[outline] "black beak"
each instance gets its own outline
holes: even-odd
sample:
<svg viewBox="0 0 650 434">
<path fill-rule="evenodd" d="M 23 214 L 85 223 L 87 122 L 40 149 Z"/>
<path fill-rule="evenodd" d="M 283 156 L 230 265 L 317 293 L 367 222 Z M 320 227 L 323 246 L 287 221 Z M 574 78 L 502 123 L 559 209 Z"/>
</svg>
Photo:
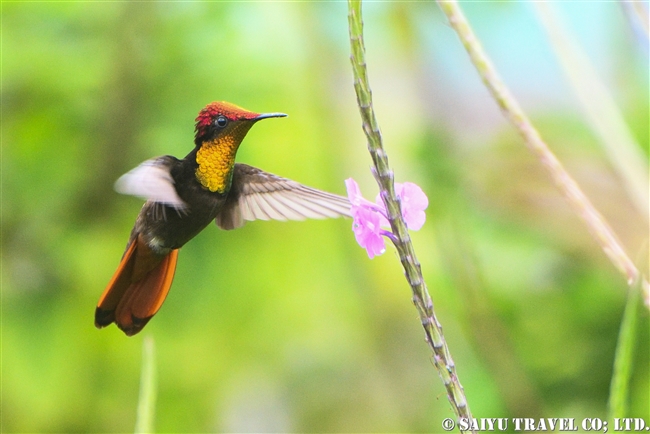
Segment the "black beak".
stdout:
<svg viewBox="0 0 650 434">
<path fill-rule="evenodd" d="M 253 119 L 254 121 L 258 121 L 263 119 L 281 117 L 287 117 L 287 114 L 281 113 L 264 113 L 266 114 L 261 114 Z"/>
</svg>

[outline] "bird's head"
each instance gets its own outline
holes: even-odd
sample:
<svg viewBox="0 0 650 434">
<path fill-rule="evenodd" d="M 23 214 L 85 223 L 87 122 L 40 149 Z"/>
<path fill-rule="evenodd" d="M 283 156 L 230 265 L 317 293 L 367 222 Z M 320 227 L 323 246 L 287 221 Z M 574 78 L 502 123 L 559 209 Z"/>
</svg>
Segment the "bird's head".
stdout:
<svg viewBox="0 0 650 434">
<path fill-rule="evenodd" d="M 199 114 L 196 120 L 195 151 L 189 155 L 194 155 L 197 166 L 196 177 L 203 187 L 213 192 L 225 193 L 230 188 L 232 177 L 232 172 L 235 162 L 235 156 L 240 145 L 245 136 L 254 123 L 262 119 L 287 116 L 282 113 L 273 113 L 261 114 L 245 110 L 233 104 L 225 102 L 215 102 L 206 106 Z"/>
<path fill-rule="evenodd" d="M 203 142 L 212 141 L 219 137 L 229 138 L 232 141 L 238 144 L 242 141 L 246 134 L 255 122 L 264 119 L 275 117 L 284 117 L 288 115 L 281 113 L 270 113 L 262 114 L 249 111 L 228 102 L 214 102 L 209 104 L 200 111 L 196 119 L 195 134 L 195 145 L 200 146 Z"/>
</svg>

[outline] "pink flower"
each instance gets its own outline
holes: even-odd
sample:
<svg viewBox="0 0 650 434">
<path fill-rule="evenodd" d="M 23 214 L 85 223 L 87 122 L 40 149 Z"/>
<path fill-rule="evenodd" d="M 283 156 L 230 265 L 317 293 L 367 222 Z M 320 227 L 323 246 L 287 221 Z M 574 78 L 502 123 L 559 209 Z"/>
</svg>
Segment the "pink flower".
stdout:
<svg viewBox="0 0 650 434">
<path fill-rule="evenodd" d="M 408 229 L 416 231 L 422 227 L 426 219 L 425 210 L 428 206 L 428 199 L 420 187 L 414 183 L 406 182 L 404 183 L 395 183 L 395 189 L 396 195 L 400 198 L 402 215 Z M 384 209 L 384 205 L 379 193 L 376 198 L 376 203 Z"/>
<path fill-rule="evenodd" d="M 396 194 L 401 198 L 401 207 L 403 217 L 407 225 L 408 229 L 415 231 L 419 230 L 424 224 L 426 217 L 424 210 L 428 207 L 428 198 L 419 186 L 413 183 L 406 182 L 402 184 L 396 184 Z"/>
<path fill-rule="evenodd" d="M 382 236 L 384 231 L 381 229 L 380 222 L 379 213 L 368 208 L 360 207 L 353 214 L 353 230 L 357 241 L 360 246 L 365 248 L 370 259 L 385 252 L 385 244 Z"/>
<path fill-rule="evenodd" d="M 393 234 L 381 228 L 388 227 L 389 223 L 386 217 L 387 212 L 379 194 L 376 199 L 376 204 L 366 200 L 361 194 L 358 184 L 350 177 L 345 181 L 349 200 L 351 204 L 351 213 L 353 217 L 353 229 L 356 239 L 360 246 L 366 249 L 369 257 L 372 258 L 385 252 L 385 244 L 382 236 L 387 236 L 394 239 Z M 420 187 L 415 184 L 407 182 L 403 184 L 395 184 L 396 193 L 401 202 L 402 215 L 408 228 L 412 230 L 419 230 L 424 224 L 426 217 L 424 211 L 428 205 L 428 199 Z"/>
<path fill-rule="evenodd" d="M 351 213 L 353 217 L 353 224 L 352 228 L 355 234 L 355 238 L 360 246 L 366 249 L 369 257 L 372 258 L 385 252 L 385 244 L 382 236 L 384 231 L 381 228 L 381 208 L 364 198 L 361 194 L 358 184 L 351 177 L 345 181 L 348 194 L 348 198 L 351 204 Z"/>
</svg>

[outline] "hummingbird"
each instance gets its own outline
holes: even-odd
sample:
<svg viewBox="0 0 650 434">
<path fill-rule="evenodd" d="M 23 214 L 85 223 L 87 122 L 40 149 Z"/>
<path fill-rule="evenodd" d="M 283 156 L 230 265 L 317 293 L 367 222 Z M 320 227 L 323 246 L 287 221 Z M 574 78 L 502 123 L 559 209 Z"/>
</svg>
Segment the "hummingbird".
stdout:
<svg viewBox="0 0 650 434">
<path fill-rule="evenodd" d="M 148 160 L 119 178 L 114 186 L 117 192 L 146 199 L 137 217 L 124 253 L 117 269 L 100 298 L 95 311 L 95 326 L 102 329 L 114 322 L 128 337 L 140 332 L 161 307 L 170 289 L 175 272 L 179 249 L 214 221 L 219 228 L 226 230 L 236 229 L 253 220 L 298 220 L 350 216 L 350 201 L 345 197 L 315 189 L 245 164 L 235 163 L 237 150 L 251 127 L 260 120 L 288 116 L 282 113 L 255 113 L 227 102 L 213 102 L 201 110 L 196 118 L 194 147 L 182 160 L 169 155 Z"/>
</svg>

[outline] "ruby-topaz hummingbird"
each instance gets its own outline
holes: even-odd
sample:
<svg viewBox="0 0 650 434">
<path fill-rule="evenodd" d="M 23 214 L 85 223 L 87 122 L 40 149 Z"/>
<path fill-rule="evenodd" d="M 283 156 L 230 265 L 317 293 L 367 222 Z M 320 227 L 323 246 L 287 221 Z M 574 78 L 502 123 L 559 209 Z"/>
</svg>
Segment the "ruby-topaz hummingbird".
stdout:
<svg viewBox="0 0 650 434">
<path fill-rule="evenodd" d="M 179 249 L 200 232 L 213 220 L 221 229 L 230 230 L 243 226 L 246 220 L 303 220 L 307 218 L 324 218 L 350 215 L 350 204 L 347 198 L 308 187 L 245 164 L 235 163 L 236 152 L 249 129 L 259 120 L 287 115 L 280 113 L 261 114 L 248 111 L 227 102 L 215 102 L 205 106 L 196 119 L 194 148 L 182 161 L 170 155 L 147 160 L 117 180 L 115 187 L 118 192 L 141 197 L 147 200 L 138 215 L 120 264 L 99 300 L 95 314 L 95 324 L 99 329 L 114 322 L 128 336 L 138 333 L 161 307 L 171 286 L 175 271 Z"/>
</svg>

